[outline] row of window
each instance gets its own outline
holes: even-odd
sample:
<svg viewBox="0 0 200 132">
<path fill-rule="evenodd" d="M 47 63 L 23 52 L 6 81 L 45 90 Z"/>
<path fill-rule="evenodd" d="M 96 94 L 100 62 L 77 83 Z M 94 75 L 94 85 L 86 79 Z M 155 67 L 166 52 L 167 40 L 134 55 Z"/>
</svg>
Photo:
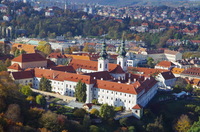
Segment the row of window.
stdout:
<svg viewBox="0 0 200 132">
<path fill-rule="evenodd" d="M 115 101 L 120 101 L 121 103 L 122 100 L 117 98 L 116 97 Z M 129 101 L 125 100 L 123 100 L 123 102 L 127 103 L 125 102 L 131 103 L 130 99 Z M 106 99 L 109 99 L 109 98 L 110 97 L 106 97 Z M 111 97 L 110 99 L 113 100 L 115 100 Z M 99 95 L 98 95 L 98 97 L 102 97 Z M 104 98 L 104 96 L 102 96 L 103 100 Z"/>
<path fill-rule="evenodd" d="M 114 94 L 114 92 L 112 91 L 105 90 L 105 92 L 109 94 L 110 92 L 110 94 Z M 99 89 L 95 88 L 94 91 L 98 91 L 97 90 L 101 92 L 101 91 L 104 92 L 104 90 L 103 89 Z M 118 92 L 115 92 L 115 96 L 116 95 L 119 93 L 119 95 L 122 95 L 121 91 L 120 93 Z M 130 93 L 129 95 L 125 93 L 124 92 L 124 96 L 128 96 L 131 97 Z"/>
</svg>

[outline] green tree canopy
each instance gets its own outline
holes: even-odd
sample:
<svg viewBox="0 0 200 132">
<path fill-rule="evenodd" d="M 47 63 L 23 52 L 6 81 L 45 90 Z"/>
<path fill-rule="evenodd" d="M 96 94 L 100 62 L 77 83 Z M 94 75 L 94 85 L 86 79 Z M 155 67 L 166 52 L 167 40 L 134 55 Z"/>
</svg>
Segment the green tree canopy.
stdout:
<svg viewBox="0 0 200 132">
<path fill-rule="evenodd" d="M 37 95 L 36 98 L 36 103 L 44 107 L 45 107 L 46 103 L 46 101 L 45 97 L 41 95 Z"/>
<path fill-rule="evenodd" d="M 200 118 L 199 121 L 193 123 L 193 124 L 189 130 L 187 131 L 190 132 L 200 132 Z"/>
<path fill-rule="evenodd" d="M 39 84 L 39 90 L 50 92 L 51 92 L 52 86 L 51 85 L 51 81 L 48 79 L 44 77 L 42 77 Z"/>
<path fill-rule="evenodd" d="M 25 95 L 27 96 L 31 96 L 32 95 L 32 91 L 29 85 L 22 85 L 24 86 L 20 86 L 20 92 Z"/>
<path fill-rule="evenodd" d="M 100 115 L 103 119 L 108 120 L 109 118 L 113 118 L 115 115 L 114 109 L 111 105 L 110 107 L 107 103 L 102 105 L 101 106 L 100 111 Z"/>
<path fill-rule="evenodd" d="M 86 92 L 86 84 L 81 82 L 81 80 L 79 80 L 76 86 L 75 91 L 75 96 L 78 101 L 85 103 L 86 99 L 86 95 L 87 97 Z"/>
</svg>

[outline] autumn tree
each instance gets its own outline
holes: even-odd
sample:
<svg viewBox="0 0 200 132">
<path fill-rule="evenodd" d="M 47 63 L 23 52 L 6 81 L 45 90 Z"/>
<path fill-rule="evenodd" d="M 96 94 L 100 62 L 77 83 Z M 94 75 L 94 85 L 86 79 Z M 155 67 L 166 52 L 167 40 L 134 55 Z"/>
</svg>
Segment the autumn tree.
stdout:
<svg viewBox="0 0 200 132">
<path fill-rule="evenodd" d="M 46 103 L 46 101 L 45 97 L 41 95 L 37 95 L 36 98 L 36 103 L 44 107 L 45 107 Z"/>
<path fill-rule="evenodd" d="M 44 77 L 42 77 L 39 84 L 39 90 L 50 92 L 51 92 L 52 86 L 51 85 L 51 81 L 48 79 Z"/>
<path fill-rule="evenodd" d="M 41 41 L 41 43 L 40 41 L 37 47 L 37 49 L 44 53 L 45 55 L 49 55 L 52 51 L 51 45 L 45 41 Z"/>
<path fill-rule="evenodd" d="M 11 120 L 15 122 L 20 122 L 21 120 L 21 110 L 19 105 L 17 104 L 10 104 L 8 107 L 7 112 L 6 110 L 5 116 L 6 118 Z"/>
<path fill-rule="evenodd" d="M 86 112 L 84 109 L 80 108 L 81 109 L 76 109 L 73 114 L 73 115 L 77 117 L 82 118 L 85 116 Z"/>
<path fill-rule="evenodd" d="M 86 92 L 86 84 L 81 82 L 81 80 L 79 80 L 76 86 L 75 91 L 75 96 L 77 100 L 84 103 L 86 100 L 86 95 L 87 97 Z"/>
<path fill-rule="evenodd" d="M 7 58 L 4 64 L 5 64 L 6 67 L 9 67 L 11 64 L 11 60 L 8 58 Z"/>
<path fill-rule="evenodd" d="M 115 114 L 114 109 L 111 105 L 110 107 L 107 103 L 102 105 L 101 106 L 100 111 L 100 115 L 103 119 L 108 120 L 109 118 L 113 118 Z"/>
<path fill-rule="evenodd" d="M 163 132 L 164 131 L 163 122 L 162 116 L 156 118 L 154 123 L 149 123 L 147 126 L 146 130 L 149 132 Z"/>
<path fill-rule="evenodd" d="M 20 87 L 20 92 L 25 95 L 27 96 L 31 96 L 32 95 L 32 91 L 29 85 L 23 85 L 21 86 Z"/>
<path fill-rule="evenodd" d="M 83 121 L 83 125 L 87 130 L 91 124 L 91 120 L 89 115 L 85 115 Z"/>
<path fill-rule="evenodd" d="M 193 124 L 188 131 L 189 132 L 200 132 L 200 118 L 199 121 L 193 123 Z"/>
<path fill-rule="evenodd" d="M 183 116 L 182 114 L 175 125 L 175 127 L 174 127 L 177 132 L 186 132 L 190 129 L 191 125 L 191 121 L 188 116 L 183 114 Z"/>
</svg>

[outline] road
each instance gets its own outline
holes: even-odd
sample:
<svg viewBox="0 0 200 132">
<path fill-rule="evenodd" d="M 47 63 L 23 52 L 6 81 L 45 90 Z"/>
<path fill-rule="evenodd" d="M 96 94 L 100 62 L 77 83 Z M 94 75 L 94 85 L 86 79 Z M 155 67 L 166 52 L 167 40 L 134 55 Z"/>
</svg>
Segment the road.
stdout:
<svg viewBox="0 0 200 132">
<path fill-rule="evenodd" d="M 38 90 L 31 88 L 33 92 L 39 93 L 43 95 L 47 95 L 52 96 L 56 98 L 62 99 L 62 100 L 67 102 L 74 101 L 77 99 L 74 97 L 69 96 L 61 95 L 54 93 L 47 92 Z"/>
</svg>

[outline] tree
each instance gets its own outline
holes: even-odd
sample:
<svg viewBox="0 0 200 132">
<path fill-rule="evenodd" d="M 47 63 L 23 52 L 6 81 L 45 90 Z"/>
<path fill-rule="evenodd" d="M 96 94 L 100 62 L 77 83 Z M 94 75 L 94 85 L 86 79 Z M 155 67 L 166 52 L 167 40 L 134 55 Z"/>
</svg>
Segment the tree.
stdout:
<svg viewBox="0 0 200 132">
<path fill-rule="evenodd" d="M 44 128 L 48 128 L 47 129 L 52 131 L 53 132 L 59 132 L 63 130 L 65 130 L 61 127 L 60 126 L 58 120 L 58 115 L 50 111 L 45 112 L 47 113 L 42 114 L 42 115 L 40 119 L 40 123 Z"/>
<path fill-rule="evenodd" d="M 126 117 L 127 118 L 123 118 L 119 120 L 120 125 L 123 126 L 129 126 L 127 125 L 128 123 L 128 118 Z"/>
<path fill-rule="evenodd" d="M 41 41 L 41 43 L 40 41 L 37 47 L 37 49 L 44 53 L 45 55 L 49 55 L 52 51 L 51 45 L 45 41 Z"/>
<path fill-rule="evenodd" d="M 191 125 L 191 121 L 188 116 L 183 114 L 183 116 L 182 114 L 175 125 L 175 130 L 178 132 L 186 132 L 190 129 Z"/>
<path fill-rule="evenodd" d="M 90 116 L 89 115 L 85 115 L 83 121 L 83 125 L 87 130 L 91 124 Z"/>
<path fill-rule="evenodd" d="M 188 131 L 189 132 L 199 132 L 200 130 L 200 118 L 199 121 L 193 123 L 193 124 Z"/>
<path fill-rule="evenodd" d="M 76 109 L 73 114 L 74 116 L 82 118 L 85 116 L 86 112 L 84 109 L 80 108 L 81 109 Z"/>
<path fill-rule="evenodd" d="M 152 57 L 148 57 L 147 60 L 147 65 L 152 68 L 154 67 L 154 62 L 153 64 L 154 60 Z"/>
<path fill-rule="evenodd" d="M 110 107 L 107 103 L 102 105 L 101 106 L 100 111 L 100 115 L 103 119 L 108 120 L 109 118 L 113 118 L 115 114 L 114 109 L 111 105 Z"/>
<path fill-rule="evenodd" d="M 97 116 L 99 116 L 99 111 L 97 109 L 93 108 L 90 112 L 90 114 Z"/>
<path fill-rule="evenodd" d="M 86 44 L 83 49 L 84 52 L 89 52 L 89 49 L 88 44 Z"/>
<path fill-rule="evenodd" d="M 71 54 L 72 52 L 70 45 L 68 48 L 65 48 L 65 53 L 67 54 Z"/>
<path fill-rule="evenodd" d="M 10 104 L 8 107 L 7 112 L 6 110 L 5 116 L 6 118 L 12 120 L 14 122 L 20 122 L 21 120 L 21 110 L 19 105 L 17 104 Z"/>
<path fill-rule="evenodd" d="M 86 92 L 86 84 L 81 82 L 81 80 L 79 80 L 76 86 L 75 91 L 75 96 L 77 100 L 84 103 L 86 100 L 86 95 L 87 97 Z"/>
<path fill-rule="evenodd" d="M 20 87 L 20 92 L 23 94 L 27 96 L 31 96 L 32 95 L 32 91 L 29 85 L 24 85 Z"/>
<path fill-rule="evenodd" d="M 42 77 L 39 84 L 39 90 L 50 92 L 51 92 L 52 86 L 51 85 L 51 81 L 48 79 L 44 77 Z"/>
<path fill-rule="evenodd" d="M 146 130 L 149 132 L 163 132 L 164 131 L 163 124 L 162 116 L 156 118 L 154 123 L 149 123 L 147 126 Z"/>
<path fill-rule="evenodd" d="M 16 49 L 14 55 L 16 57 L 18 57 L 20 54 L 20 50 L 18 49 Z"/>
<path fill-rule="evenodd" d="M 133 126 L 129 126 L 128 128 L 128 132 L 135 132 L 135 127 Z"/>
<path fill-rule="evenodd" d="M 99 132 L 100 131 L 98 127 L 94 125 L 91 125 L 89 131 L 90 132 Z"/>
<path fill-rule="evenodd" d="M 5 66 L 8 67 L 11 65 L 11 60 L 7 58 L 5 62 Z"/>
<path fill-rule="evenodd" d="M 193 88 L 191 84 L 187 84 L 187 86 L 185 88 L 187 92 L 192 92 Z"/>
<path fill-rule="evenodd" d="M 26 54 L 26 51 L 22 49 L 21 52 L 21 54 Z"/>
<path fill-rule="evenodd" d="M 45 97 L 41 95 L 37 95 L 36 98 L 36 103 L 44 107 L 45 107 L 46 103 L 46 101 Z"/>
<path fill-rule="evenodd" d="M 0 71 L 7 71 L 7 67 L 6 66 L 3 62 L 3 61 L 0 60 Z"/>
</svg>

